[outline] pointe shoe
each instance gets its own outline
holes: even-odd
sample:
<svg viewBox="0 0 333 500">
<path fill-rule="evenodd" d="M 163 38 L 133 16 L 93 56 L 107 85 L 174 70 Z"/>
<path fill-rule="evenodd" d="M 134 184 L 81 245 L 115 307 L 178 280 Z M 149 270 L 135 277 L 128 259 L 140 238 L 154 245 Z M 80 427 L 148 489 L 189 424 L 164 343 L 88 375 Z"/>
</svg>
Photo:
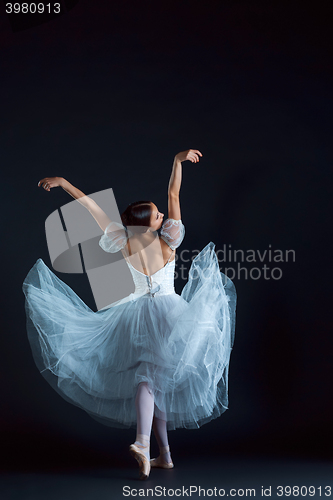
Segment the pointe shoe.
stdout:
<svg viewBox="0 0 333 500">
<path fill-rule="evenodd" d="M 150 466 L 152 467 L 159 468 L 170 469 L 174 468 L 174 463 L 173 465 L 172 459 L 169 463 L 162 459 L 161 455 L 168 453 L 170 450 L 169 444 L 168 446 L 160 448 L 160 453 L 159 457 L 151 459 L 150 462 Z"/>
<path fill-rule="evenodd" d="M 144 452 L 149 449 L 149 445 L 150 441 L 144 438 L 140 437 L 145 435 L 137 435 L 137 441 L 149 443 L 145 446 L 138 443 L 130 444 L 129 451 L 133 457 L 137 460 L 140 468 L 139 473 L 139 479 L 143 480 L 147 479 L 150 473 L 151 467 L 150 462 L 147 458 Z"/>
</svg>

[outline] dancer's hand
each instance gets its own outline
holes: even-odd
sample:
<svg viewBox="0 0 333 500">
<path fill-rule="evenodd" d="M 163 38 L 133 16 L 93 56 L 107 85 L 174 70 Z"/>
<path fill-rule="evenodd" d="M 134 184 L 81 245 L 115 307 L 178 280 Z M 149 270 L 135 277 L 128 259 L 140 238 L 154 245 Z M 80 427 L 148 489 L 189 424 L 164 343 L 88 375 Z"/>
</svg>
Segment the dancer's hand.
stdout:
<svg viewBox="0 0 333 500">
<path fill-rule="evenodd" d="M 175 157 L 177 159 L 181 162 L 188 160 L 189 160 L 196 163 L 197 162 L 199 162 L 199 154 L 202 158 L 203 154 L 198 150 L 190 149 L 183 152 L 178 153 Z"/>
<path fill-rule="evenodd" d="M 63 178 L 61 177 L 48 177 L 41 179 L 38 183 L 38 187 L 43 187 L 46 191 L 50 191 L 51 188 L 61 186 L 62 184 Z"/>
</svg>

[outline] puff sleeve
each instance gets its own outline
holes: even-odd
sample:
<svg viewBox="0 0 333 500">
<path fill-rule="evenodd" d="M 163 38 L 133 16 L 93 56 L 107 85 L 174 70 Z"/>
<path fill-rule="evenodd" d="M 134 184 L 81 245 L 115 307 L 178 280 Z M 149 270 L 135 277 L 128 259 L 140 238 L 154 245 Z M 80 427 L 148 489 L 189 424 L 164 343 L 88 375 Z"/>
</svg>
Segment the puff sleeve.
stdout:
<svg viewBox="0 0 333 500">
<path fill-rule="evenodd" d="M 171 218 L 167 218 L 162 225 L 160 235 L 161 237 L 170 247 L 173 250 L 179 247 L 183 240 L 185 235 L 185 228 L 181 220 L 176 220 Z"/>
<path fill-rule="evenodd" d="M 127 242 L 127 234 L 124 226 L 116 222 L 111 222 L 106 228 L 102 236 L 99 241 L 99 246 L 105 251 L 111 253 L 115 253 L 119 251 L 124 248 Z"/>
</svg>

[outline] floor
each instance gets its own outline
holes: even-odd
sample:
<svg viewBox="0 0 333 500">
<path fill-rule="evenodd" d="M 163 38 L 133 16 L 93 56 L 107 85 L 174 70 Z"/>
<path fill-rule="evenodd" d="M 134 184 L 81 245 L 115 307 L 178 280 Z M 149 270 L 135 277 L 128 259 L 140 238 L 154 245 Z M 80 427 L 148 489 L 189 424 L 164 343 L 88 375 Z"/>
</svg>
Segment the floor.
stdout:
<svg viewBox="0 0 333 500">
<path fill-rule="evenodd" d="M 328 461 L 292 459 L 252 458 L 234 457 L 230 458 L 206 457 L 201 462 L 200 457 L 191 456 L 186 459 L 173 457 L 175 468 L 171 470 L 153 469 L 147 481 L 138 480 L 137 462 L 130 457 L 128 462 L 107 466 L 85 467 L 68 467 L 54 471 L 17 472 L 13 471 L 2 472 L 0 479 L 0 500 L 115 500 L 134 497 L 143 498 L 220 498 L 226 496 L 238 498 L 251 496 L 276 498 L 297 497 L 327 498 L 332 495 L 333 479 L 332 463 Z"/>
</svg>

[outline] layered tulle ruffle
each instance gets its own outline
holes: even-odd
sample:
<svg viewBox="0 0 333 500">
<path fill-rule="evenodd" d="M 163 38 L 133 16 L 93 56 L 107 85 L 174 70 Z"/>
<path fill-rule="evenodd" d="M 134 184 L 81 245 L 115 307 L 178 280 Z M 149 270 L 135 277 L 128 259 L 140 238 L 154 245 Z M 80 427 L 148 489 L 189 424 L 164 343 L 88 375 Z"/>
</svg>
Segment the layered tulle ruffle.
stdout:
<svg viewBox="0 0 333 500">
<path fill-rule="evenodd" d="M 135 397 L 138 384 L 144 381 L 148 382 L 154 394 L 157 416 L 162 412 L 166 412 L 169 430 L 181 427 L 196 428 L 222 414 L 228 407 L 228 377 L 230 354 L 233 346 L 235 326 L 236 292 L 233 284 L 219 269 L 214 243 L 210 242 L 192 261 L 187 282 L 180 295 L 172 293 L 152 297 L 148 294 L 116 303 L 111 307 L 96 312 L 90 309 L 71 288 L 59 279 L 45 264 L 42 259 L 38 259 L 24 280 L 23 287 L 27 320 L 27 333 L 37 367 L 49 383 L 63 398 L 88 412 L 94 418 L 106 425 L 123 428 L 136 427 Z"/>
</svg>

